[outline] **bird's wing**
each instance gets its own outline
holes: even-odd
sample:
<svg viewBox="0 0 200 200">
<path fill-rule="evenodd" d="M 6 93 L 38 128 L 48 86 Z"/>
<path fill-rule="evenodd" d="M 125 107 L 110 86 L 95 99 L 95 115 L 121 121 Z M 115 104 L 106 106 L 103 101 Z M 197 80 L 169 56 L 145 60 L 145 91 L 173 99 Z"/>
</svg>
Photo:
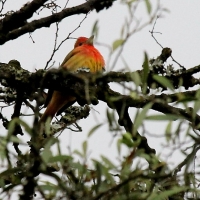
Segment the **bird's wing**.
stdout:
<svg viewBox="0 0 200 200">
<path fill-rule="evenodd" d="M 63 67 L 64 65 L 67 69 L 69 67 L 65 66 L 66 63 L 73 58 L 76 57 L 77 54 L 80 53 L 81 49 L 82 48 L 78 47 L 72 50 L 72 51 L 68 53 L 60 66 Z"/>
<path fill-rule="evenodd" d="M 86 68 L 90 70 L 89 71 L 93 73 L 98 71 L 102 71 L 104 70 L 104 66 L 105 64 L 103 58 L 99 52 L 93 47 L 89 47 L 87 48 L 84 46 L 80 46 L 71 51 L 66 57 L 61 65 L 61 67 L 63 67 L 73 72 L 78 70 L 82 68 Z"/>
<path fill-rule="evenodd" d="M 72 57 L 75 55 L 76 55 L 76 53 L 78 52 L 74 51 L 74 49 L 70 52 L 69 52 L 63 61 L 60 67 L 62 67 L 64 64 L 65 63 Z M 46 108 L 49 103 L 52 97 L 54 90 L 49 89 L 47 95 L 46 102 L 45 100 L 44 108 L 45 106 Z"/>
</svg>

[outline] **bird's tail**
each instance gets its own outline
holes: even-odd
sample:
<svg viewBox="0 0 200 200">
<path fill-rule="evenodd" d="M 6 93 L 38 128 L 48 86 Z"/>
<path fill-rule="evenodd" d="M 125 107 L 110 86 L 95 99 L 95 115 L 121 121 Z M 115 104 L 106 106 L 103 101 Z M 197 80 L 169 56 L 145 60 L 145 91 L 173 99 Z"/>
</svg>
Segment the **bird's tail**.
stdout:
<svg viewBox="0 0 200 200">
<path fill-rule="evenodd" d="M 44 113 L 39 121 L 39 123 L 45 123 L 48 118 L 49 118 L 51 122 L 52 119 L 58 111 L 59 112 L 64 107 L 65 109 L 71 105 L 73 103 L 74 103 L 76 98 L 72 96 L 66 95 L 64 95 L 57 91 L 54 91 L 53 95 Z"/>
<path fill-rule="evenodd" d="M 50 109 L 47 108 L 45 112 L 43 114 L 39 121 L 39 123 L 45 123 L 49 117 L 50 120 L 50 122 L 56 113 L 56 111 L 53 112 L 53 110 L 49 108 Z"/>
</svg>

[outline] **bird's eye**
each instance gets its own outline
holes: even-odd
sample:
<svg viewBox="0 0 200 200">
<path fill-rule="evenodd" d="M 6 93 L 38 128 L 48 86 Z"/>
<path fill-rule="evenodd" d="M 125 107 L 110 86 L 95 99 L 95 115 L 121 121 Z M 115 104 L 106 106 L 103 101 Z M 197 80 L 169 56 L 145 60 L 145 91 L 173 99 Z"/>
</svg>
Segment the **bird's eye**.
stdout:
<svg viewBox="0 0 200 200">
<path fill-rule="evenodd" d="M 79 46 L 82 46 L 83 43 L 81 42 L 80 41 Z"/>
</svg>

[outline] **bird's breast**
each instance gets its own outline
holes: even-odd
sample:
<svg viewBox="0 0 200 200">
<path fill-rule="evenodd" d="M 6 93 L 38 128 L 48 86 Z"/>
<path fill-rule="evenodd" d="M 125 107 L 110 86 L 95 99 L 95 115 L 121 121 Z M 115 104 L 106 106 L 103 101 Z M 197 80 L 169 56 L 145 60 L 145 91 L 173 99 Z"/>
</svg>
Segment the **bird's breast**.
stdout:
<svg viewBox="0 0 200 200">
<path fill-rule="evenodd" d="M 103 58 L 99 51 L 93 47 L 92 49 L 92 46 L 87 48 L 83 46 L 81 46 L 75 49 L 77 50 L 75 51 L 73 56 L 65 63 L 66 68 L 72 72 L 77 72 L 81 71 L 94 73 L 96 72 L 103 71 L 105 63 Z M 83 48 L 80 48 L 81 47 Z"/>
</svg>

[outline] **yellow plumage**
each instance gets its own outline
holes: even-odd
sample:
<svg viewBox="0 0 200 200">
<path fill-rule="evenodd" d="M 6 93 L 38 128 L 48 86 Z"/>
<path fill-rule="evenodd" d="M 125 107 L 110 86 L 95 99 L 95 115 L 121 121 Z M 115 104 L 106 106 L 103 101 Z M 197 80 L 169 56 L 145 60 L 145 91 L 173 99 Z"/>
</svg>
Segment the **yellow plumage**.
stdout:
<svg viewBox="0 0 200 200">
<path fill-rule="evenodd" d="M 104 69 L 105 63 L 103 58 L 99 51 L 93 46 L 93 36 L 89 38 L 82 37 L 78 38 L 74 46 L 74 48 L 65 58 L 60 67 L 64 68 L 69 71 L 71 72 L 75 72 L 81 69 L 88 69 L 88 71 L 92 73 L 99 72 L 103 71 Z M 61 92 L 57 91 L 53 91 L 49 90 L 46 104 L 48 104 L 45 112 L 42 116 L 39 123 L 44 122 L 45 122 L 48 117 L 52 119 L 54 115 L 65 107 L 65 109 L 70 106 L 76 101 L 76 97 L 66 94 L 67 93 L 63 94 Z"/>
</svg>

